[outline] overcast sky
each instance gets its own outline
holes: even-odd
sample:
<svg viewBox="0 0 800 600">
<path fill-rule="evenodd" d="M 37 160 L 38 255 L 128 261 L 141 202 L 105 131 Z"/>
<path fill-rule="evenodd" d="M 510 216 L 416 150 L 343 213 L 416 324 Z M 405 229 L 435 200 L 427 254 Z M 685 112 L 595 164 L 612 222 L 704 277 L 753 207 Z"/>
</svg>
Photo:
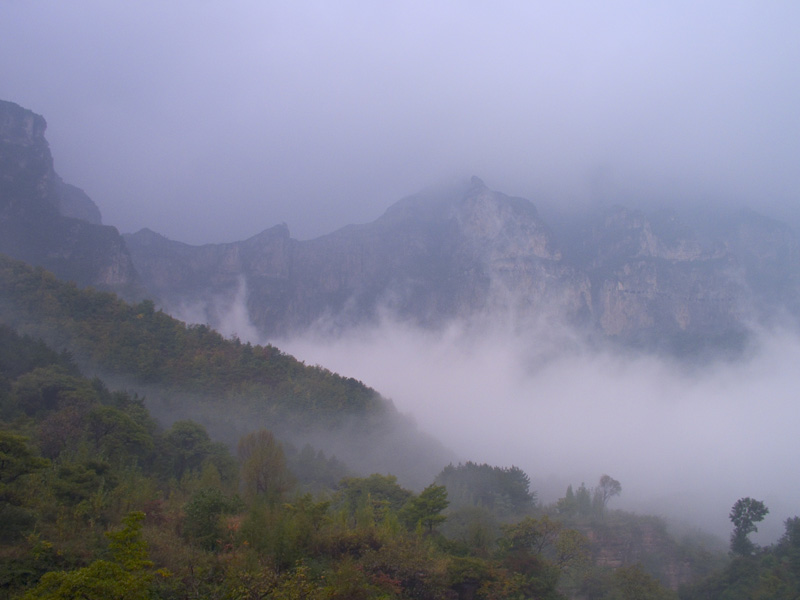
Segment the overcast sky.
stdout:
<svg viewBox="0 0 800 600">
<path fill-rule="evenodd" d="M 467 0 L 431 2 L 217 2 L 194 0 L 111 2 L 104 0 L 1 0 L 0 5 L 0 96 L 44 115 L 57 171 L 65 180 L 84 189 L 100 207 L 105 221 L 128 233 L 147 226 L 175 239 L 195 243 L 241 240 L 282 221 L 303 240 L 351 223 L 374 220 L 394 201 L 425 186 L 477 174 L 499 191 L 583 209 L 598 202 L 672 201 L 747 204 L 774 212 L 796 206 L 800 182 L 800 2 L 781 2 L 476 2 Z"/>
</svg>

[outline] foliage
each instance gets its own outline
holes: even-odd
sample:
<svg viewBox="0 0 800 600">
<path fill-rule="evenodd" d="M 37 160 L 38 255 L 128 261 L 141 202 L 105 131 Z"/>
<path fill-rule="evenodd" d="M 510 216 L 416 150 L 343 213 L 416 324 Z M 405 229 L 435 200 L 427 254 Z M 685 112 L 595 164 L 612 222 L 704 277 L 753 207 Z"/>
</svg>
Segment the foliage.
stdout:
<svg viewBox="0 0 800 600">
<path fill-rule="evenodd" d="M 293 485 L 293 478 L 287 469 L 285 456 L 281 445 L 267 429 L 262 429 L 251 433 L 241 438 L 238 445 L 238 455 L 241 467 L 242 489 L 246 498 L 253 499 L 260 496 L 270 502 L 274 502 L 280 499 Z"/>
<path fill-rule="evenodd" d="M 747 497 L 738 500 L 732 508 L 729 517 L 734 525 L 734 530 L 731 536 L 731 552 L 736 555 L 743 556 L 747 556 L 752 555 L 755 550 L 755 546 L 752 541 L 748 538 L 749 534 L 757 531 L 756 522 L 762 521 L 769 511 L 763 502 Z"/>
<path fill-rule="evenodd" d="M 562 598 L 565 592 L 585 590 L 584 598 L 665 597 L 649 564 L 612 570 L 592 563 L 597 542 L 617 530 L 633 541 L 642 522 L 624 519 L 613 510 L 602 519 L 592 511 L 592 493 L 582 485 L 555 508 L 537 507 L 527 474 L 518 469 L 468 463 L 445 468 L 435 482 L 418 494 L 402 487 L 393 475 L 351 476 L 344 465 L 309 446 L 285 453 L 271 432 L 261 429 L 243 437 L 238 461 L 197 422 L 180 419 L 162 431 L 137 395 L 108 389 L 101 380 L 84 378 L 70 356 L 0 325 L 0 521 L 4 544 L 0 553 L 0 585 L 7 595 L 34 598 L 475 598 Z M 140 380 L 167 382 L 173 389 L 217 396 L 220 403 L 231 403 L 244 391 L 262 392 L 265 406 L 305 410 L 312 420 L 378 408 L 381 402 L 359 383 L 306 367 L 270 349 L 226 341 L 208 329 L 187 327 L 156 311 L 151 302 L 128 306 L 112 297 L 58 283 L 47 274 L 0 260 L 0 295 L 29 303 L 31 308 L 0 306 L 0 319 L 13 315 L 27 331 L 47 331 L 59 348 L 72 347 L 82 364 L 99 364 L 116 373 L 135 373 Z M 781 543 L 761 555 L 734 560 L 736 577 L 712 579 L 711 584 L 753 591 L 749 597 L 788 597 L 797 591 L 799 521 L 790 520 Z M 303 486 L 292 488 L 292 469 Z M 594 576 L 597 586 L 582 585 Z M 655 529 L 640 527 L 652 538 Z"/>
<path fill-rule="evenodd" d="M 535 494 L 529 490 L 530 480 L 527 474 L 517 467 L 504 468 L 471 462 L 455 466 L 451 464 L 444 468 L 436 478 L 436 483 L 446 487 L 453 507 L 479 506 L 492 510 L 507 513 L 520 513 L 532 508 L 535 504 Z"/>
<path fill-rule="evenodd" d="M 78 287 L 58 280 L 50 273 L 0 255 L 0 322 L 10 323 L 59 347 L 67 348 L 83 363 L 113 375 L 130 377 L 137 383 L 156 384 L 166 389 L 171 396 L 189 393 L 224 403 L 246 396 L 259 398 L 262 408 L 269 408 L 273 413 L 310 422 L 336 423 L 348 415 L 384 415 L 392 408 L 373 390 L 351 378 L 342 377 L 322 368 L 307 366 L 272 346 L 255 346 L 224 338 L 205 325 L 189 326 L 155 309 L 151 300 L 130 305 L 108 293 Z M 26 360 L 36 360 L 36 348 L 30 347 L 26 356 L 15 362 L 22 366 Z"/>
<path fill-rule="evenodd" d="M 112 560 L 96 560 L 86 567 L 73 571 L 54 571 L 45 574 L 38 585 L 23 596 L 24 600 L 104 600 L 109 599 L 130 600 L 147 599 L 151 597 L 150 586 L 153 577 L 149 570 L 152 565 L 147 556 L 147 545 L 141 537 L 141 524 L 144 517 L 144 513 L 132 513 L 124 519 L 124 526 L 120 531 L 110 532 L 106 535 L 110 540 L 109 548 L 112 554 Z"/>
<path fill-rule="evenodd" d="M 445 521 L 447 517 L 441 513 L 449 506 L 446 487 L 431 484 L 417 496 L 410 499 L 401 511 L 401 518 L 411 528 L 421 527 L 432 533 L 435 526 Z"/>
<path fill-rule="evenodd" d="M 184 531 L 188 538 L 205 549 L 212 550 L 219 548 L 222 543 L 225 533 L 222 523 L 222 515 L 233 514 L 241 510 L 241 502 L 236 498 L 226 496 L 222 491 L 212 488 L 205 488 L 195 492 L 191 498 L 184 506 L 185 517 L 184 522 Z"/>
</svg>

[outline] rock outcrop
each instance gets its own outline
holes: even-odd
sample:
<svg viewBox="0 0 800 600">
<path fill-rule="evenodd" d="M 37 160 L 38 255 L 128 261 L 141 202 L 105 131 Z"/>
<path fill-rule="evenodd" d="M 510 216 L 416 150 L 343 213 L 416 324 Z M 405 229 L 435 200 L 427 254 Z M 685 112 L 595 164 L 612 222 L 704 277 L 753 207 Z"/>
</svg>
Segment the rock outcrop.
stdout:
<svg viewBox="0 0 800 600">
<path fill-rule="evenodd" d="M 100 225 L 100 212 L 92 201 L 79 189 L 64 183 L 54 171 L 52 157 L 44 134 L 46 127 L 44 118 L 11 102 L 0 101 L 0 251 L 18 259 L 49 269 L 61 278 L 84 285 L 113 290 L 132 296 L 141 293 L 133 263 L 123 240 L 115 228 Z"/>
</svg>

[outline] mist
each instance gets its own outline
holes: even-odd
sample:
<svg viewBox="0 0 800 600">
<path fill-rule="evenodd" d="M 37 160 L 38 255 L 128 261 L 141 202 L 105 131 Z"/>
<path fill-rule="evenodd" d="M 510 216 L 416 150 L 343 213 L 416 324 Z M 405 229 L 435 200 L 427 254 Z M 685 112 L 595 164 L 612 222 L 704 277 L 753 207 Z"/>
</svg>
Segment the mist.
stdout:
<svg viewBox="0 0 800 600">
<path fill-rule="evenodd" d="M 800 4 L 740 2 L 479 3 L 232 3 L 144 0 L 126 5 L 95 0 L 21 2 L 0 2 L 0 97 L 45 115 L 56 170 L 64 180 L 84 189 L 100 207 L 105 222 L 129 233 L 148 226 L 171 238 L 195 244 L 241 240 L 284 221 L 296 239 L 309 239 L 348 224 L 372 221 L 392 202 L 438 181 L 478 175 L 498 189 L 559 211 L 581 212 L 610 202 L 629 205 L 746 206 L 779 217 L 798 218 L 800 107 Z M 749 354 L 735 361 L 716 361 L 695 370 L 655 355 L 635 355 L 586 345 L 577 334 L 544 321 L 521 330 L 505 322 L 458 323 L 437 332 L 426 331 L 386 318 L 380 326 L 352 331 L 335 340 L 314 334 L 271 342 L 299 358 L 360 379 L 392 399 L 398 408 L 465 459 L 520 467 L 530 474 L 543 502 L 555 501 L 570 483 L 593 485 L 604 472 L 621 481 L 624 491 L 612 506 L 663 513 L 727 536 L 730 505 L 743 495 L 763 499 L 771 510 L 760 534 L 774 540 L 784 518 L 800 513 L 800 482 L 790 470 L 800 460 L 799 413 L 796 406 L 800 341 L 790 328 L 759 331 Z M 218 319 L 224 332 L 261 342 L 242 308 Z M 207 322 L 205 306 L 184 306 L 186 320 Z M 247 293 L 243 283 L 232 302 L 238 307 Z"/>
<path fill-rule="evenodd" d="M 517 465 L 528 473 L 541 501 L 548 504 L 563 496 L 568 484 L 593 486 L 605 472 L 622 482 L 623 492 L 611 507 L 660 515 L 726 538 L 732 529 L 727 515 L 735 500 L 748 495 L 765 501 L 771 512 L 754 539 L 769 544 L 783 532 L 783 520 L 800 512 L 800 483 L 790 468 L 800 460 L 800 414 L 796 411 L 800 341 L 793 333 L 763 331 L 757 335 L 746 358 L 718 361 L 696 368 L 667 358 L 587 348 L 568 332 L 542 325 L 536 330 L 516 331 L 497 323 L 455 324 L 440 332 L 423 331 L 388 319 L 379 327 L 353 331 L 337 339 L 311 335 L 276 341 L 280 347 L 311 364 L 318 364 L 360 379 L 392 399 L 400 411 L 412 414 L 421 429 L 436 437 L 463 459 L 503 466 Z"/>
<path fill-rule="evenodd" d="M 297 239 L 309 239 L 348 224 L 372 221 L 394 200 L 441 181 L 478 175 L 503 192 L 578 211 L 601 203 L 666 203 L 744 205 L 782 217 L 797 213 L 800 91 L 798 31 L 800 5 L 788 2 L 610 2 L 506 3 L 490 6 L 474 2 L 335 3 L 304 1 L 291 3 L 152 1 L 118 4 L 94 0 L 0 2 L 0 96 L 45 115 L 56 170 L 68 182 L 84 189 L 99 205 L 105 222 L 129 233 L 148 226 L 173 239 L 196 244 L 242 240 L 283 221 Z"/>
</svg>

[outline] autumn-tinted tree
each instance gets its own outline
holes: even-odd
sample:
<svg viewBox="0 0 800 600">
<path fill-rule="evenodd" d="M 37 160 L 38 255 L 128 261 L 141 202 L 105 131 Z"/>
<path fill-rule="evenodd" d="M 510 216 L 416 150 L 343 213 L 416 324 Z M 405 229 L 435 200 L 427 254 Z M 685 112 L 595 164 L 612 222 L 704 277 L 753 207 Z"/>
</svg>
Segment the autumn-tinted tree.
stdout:
<svg viewBox="0 0 800 600">
<path fill-rule="evenodd" d="M 262 429 L 246 435 L 239 440 L 237 453 L 240 463 L 240 473 L 243 492 L 246 498 L 252 499 L 259 497 L 271 502 L 276 501 L 293 486 L 294 480 L 286 465 L 286 459 L 281 445 L 268 430 Z"/>
</svg>

